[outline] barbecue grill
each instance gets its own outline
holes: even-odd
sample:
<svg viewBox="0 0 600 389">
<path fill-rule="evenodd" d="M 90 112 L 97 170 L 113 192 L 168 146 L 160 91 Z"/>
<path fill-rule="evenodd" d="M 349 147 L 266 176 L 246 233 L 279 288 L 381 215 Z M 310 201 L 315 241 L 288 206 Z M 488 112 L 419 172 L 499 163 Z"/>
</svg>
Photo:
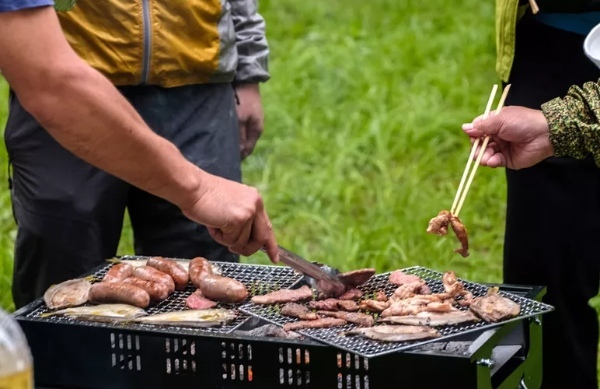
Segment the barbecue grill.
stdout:
<svg viewBox="0 0 600 389">
<path fill-rule="evenodd" d="M 340 332 L 340 327 L 333 331 L 300 330 L 303 339 L 290 339 L 250 336 L 242 332 L 271 323 L 281 324 L 284 319 L 272 313 L 259 312 L 249 303 L 241 306 L 239 319 L 226 326 L 202 329 L 127 323 L 102 323 L 55 316 L 41 317 L 46 310 L 41 298 L 14 313 L 26 335 L 33 354 L 36 389 L 171 388 L 182 386 L 206 388 L 274 388 L 278 387 L 378 389 L 388 387 L 389 379 L 401 386 L 427 388 L 453 387 L 468 388 L 535 388 L 541 385 L 541 315 L 553 308 L 540 302 L 545 291 L 543 287 L 498 285 L 502 293 L 523 305 L 522 315 L 512 320 L 495 324 L 483 324 L 442 332 L 443 336 L 432 341 L 385 345 L 363 340 L 344 343 L 331 334 Z M 216 262 L 226 276 L 239 280 L 247 286 L 251 296 L 282 288 L 299 287 L 306 281 L 288 267 Z M 195 288 L 177 291 L 162 303 L 147 310 L 150 314 L 184 309 L 184 300 Z M 439 288 L 434 271 L 422 268 L 409 268 L 405 272 L 421 272 L 432 290 Z M 383 287 L 387 292 L 391 286 L 384 284 L 385 275 L 375 275 L 365 288 Z M 479 295 L 490 285 L 471 284 L 461 280 L 468 289 Z M 108 264 L 91 272 L 95 278 L 101 278 L 112 265 Z M 143 257 L 127 257 L 131 259 L 147 259 Z"/>
</svg>

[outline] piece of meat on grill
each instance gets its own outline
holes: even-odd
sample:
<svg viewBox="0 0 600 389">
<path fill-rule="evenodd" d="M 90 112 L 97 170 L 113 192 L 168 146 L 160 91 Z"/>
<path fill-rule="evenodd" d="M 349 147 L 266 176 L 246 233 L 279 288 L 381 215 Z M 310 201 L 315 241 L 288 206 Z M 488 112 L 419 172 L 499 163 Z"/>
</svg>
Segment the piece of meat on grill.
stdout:
<svg viewBox="0 0 600 389">
<path fill-rule="evenodd" d="M 420 312 L 414 315 L 395 316 L 391 316 L 379 319 L 378 321 L 382 323 L 412 325 L 422 325 L 435 326 L 454 325 L 469 322 L 475 322 L 480 320 L 470 311 L 462 311 L 457 309 L 453 309 L 446 312 L 432 312 L 426 311 Z"/>
<path fill-rule="evenodd" d="M 344 336 L 360 336 L 369 339 L 390 342 L 401 342 L 434 338 L 442 336 L 438 331 L 428 326 L 393 325 L 381 325 L 365 328 L 357 328 L 341 334 Z"/>
<path fill-rule="evenodd" d="M 430 220 L 426 232 L 428 233 L 437 234 L 441 236 L 447 235 L 448 231 L 448 227 L 452 215 L 448 210 L 443 210 L 438 213 L 438 215 Z"/>
<path fill-rule="evenodd" d="M 393 284 L 398 286 L 409 283 L 413 283 L 423 281 L 419 276 L 405 273 L 401 270 L 396 270 L 392 272 L 391 271 L 389 278 L 389 282 Z"/>
<path fill-rule="evenodd" d="M 340 300 L 356 300 L 362 297 L 364 293 L 359 289 L 353 288 L 349 288 L 344 294 L 339 297 Z"/>
<path fill-rule="evenodd" d="M 77 279 L 68 280 L 61 283 L 50 286 L 44 294 L 43 298 L 46 304 L 49 309 L 63 309 L 69 307 L 73 307 L 85 304 L 88 300 L 90 290 L 92 285 L 90 281 L 84 278 L 79 278 Z"/>
<path fill-rule="evenodd" d="M 342 326 L 348 323 L 345 320 L 337 318 L 328 317 L 324 318 L 320 318 L 315 320 L 306 320 L 289 323 L 284 324 L 283 329 L 286 331 L 294 331 L 302 329 L 317 328 L 326 328 Z"/>
<path fill-rule="evenodd" d="M 487 322 L 497 322 L 511 318 L 519 315 L 520 311 L 520 305 L 517 303 L 509 299 L 498 294 L 498 287 L 493 287 L 488 290 L 487 296 L 475 297 L 470 305 L 470 309 L 480 318 Z"/>
<path fill-rule="evenodd" d="M 204 297 L 200 289 L 196 290 L 196 291 L 186 298 L 186 307 L 193 310 L 206 309 L 213 308 L 217 306 L 217 302 L 215 302 Z"/>
<path fill-rule="evenodd" d="M 286 303 L 281 309 L 280 313 L 285 316 L 294 317 L 303 320 L 314 320 L 318 319 L 318 315 L 305 306 L 297 303 Z"/>
<path fill-rule="evenodd" d="M 473 297 L 472 293 L 465 289 L 463 284 L 457 279 L 455 273 L 452 271 L 446 271 L 443 276 L 443 282 L 444 290 L 456 300 L 457 300 L 458 304 L 465 307 L 469 306 L 473 302 Z"/>
<path fill-rule="evenodd" d="M 365 283 L 376 273 L 376 269 L 372 268 L 365 268 L 346 272 L 342 273 L 337 276 L 340 281 L 349 288 L 355 288 Z"/>
<path fill-rule="evenodd" d="M 433 312 L 446 312 L 452 310 L 453 307 L 450 301 L 440 302 L 425 302 L 423 303 L 410 301 L 410 299 L 394 301 L 390 306 L 381 313 L 381 317 L 413 315 L 426 311 Z"/>
<path fill-rule="evenodd" d="M 335 317 L 336 318 L 345 320 L 348 322 L 356 324 L 365 327 L 369 327 L 374 325 L 374 318 L 370 315 L 356 312 L 334 311 L 317 311 L 317 314 L 321 316 Z"/>
<path fill-rule="evenodd" d="M 366 300 L 362 300 L 359 304 L 359 309 L 372 312 L 381 312 L 388 308 L 390 306 L 390 302 L 388 301 L 380 301 L 368 299 Z"/>
<path fill-rule="evenodd" d="M 376 295 L 375 298 L 376 301 L 384 302 L 388 300 L 388 299 L 384 291 L 383 290 L 379 290 Z"/>
<path fill-rule="evenodd" d="M 423 279 L 416 275 L 408 274 L 405 273 L 401 270 L 397 270 L 390 273 L 389 282 L 400 287 L 403 287 L 404 293 L 425 294 L 430 294 L 431 290 Z"/>
<path fill-rule="evenodd" d="M 283 289 L 268 293 L 264 295 L 253 296 L 250 301 L 256 304 L 272 304 L 292 302 L 299 302 L 311 300 L 313 297 L 313 292 L 308 286 L 304 285 L 297 289 Z"/>
<path fill-rule="evenodd" d="M 323 300 L 315 300 L 309 302 L 309 307 L 313 309 L 329 311 L 339 311 L 337 310 L 352 312 L 358 311 L 359 307 L 358 303 L 352 300 L 343 300 L 330 298 Z"/>
<path fill-rule="evenodd" d="M 450 224 L 453 230 L 461 245 L 461 247 L 454 250 L 454 252 L 458 253 L 465 258 L 469 256 L 469 248 L 468 237 L 466 228 L 459 218 L 453 215 L 450 219 Z"/>
</svg>

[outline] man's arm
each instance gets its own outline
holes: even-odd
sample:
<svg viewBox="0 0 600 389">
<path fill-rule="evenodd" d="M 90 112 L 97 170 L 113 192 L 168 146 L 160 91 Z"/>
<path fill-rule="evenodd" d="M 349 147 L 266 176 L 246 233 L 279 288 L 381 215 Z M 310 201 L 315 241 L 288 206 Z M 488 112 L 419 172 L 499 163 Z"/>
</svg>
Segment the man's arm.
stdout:
<svg viewBox="0 0 600 389">
<path fill-rule="evenodd" d="M 153 194 L 174 203 L 190 218 L 209 227 L 210 232 L 219 242 L 244 255 L 250 255 L 265 244 L 272 260 L 277 260 L 277 246 L 260 196 L 255 189 L 208 174 L 187 161 L 173 144 L 152 132 L 133 108 L 108 80 L 81 60 L 71 48 L 64 37 L 54 10 L 50 6 L 35 9 L 0 13 L 0 70 L 23 105 L 60 144 L 85 161 Z"/>
<path fill-rule="evenodd" d="M 264 129 L 264 119 L 259 86 L 259 82 L 266 82 L 270 77 L 268 71 L 268 59 L 269 51 L 265 33 L 265 20 L 257 11 L 257 0 L 230 0 L 232 7 L 232 17 L 235 31 L 238 62 L 235 80 L 237 94 L 239 103 L 237 108 L 240 136 L 240 151 L 242 160 L 252 153 Z"/>
</svg>

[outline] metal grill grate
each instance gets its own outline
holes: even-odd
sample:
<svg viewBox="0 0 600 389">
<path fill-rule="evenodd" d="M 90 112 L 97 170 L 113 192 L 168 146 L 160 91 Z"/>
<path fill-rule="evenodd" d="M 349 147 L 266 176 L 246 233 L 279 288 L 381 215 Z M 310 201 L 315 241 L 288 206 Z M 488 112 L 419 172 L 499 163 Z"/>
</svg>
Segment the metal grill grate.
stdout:
<svg viewBox="0 0 600 389">
<path fill-rule="evenodd" d="M 368 358 L 375 357 L 394 352 L 401 351 L 431 343 L 444 341 L 454 336 L 490 328 L 552 311 L 552 306 L 527 298 L 501 291 L 498 293 L 520 304 L 521 308 L 519 316 L 499 323 L 488 323 L 481 321 L 474 323 L 436 327 L 442 336 L 437 338 L 421 341 L 388 343 L 356 337 L 343 337 L 340 333 L 359 327 L 351 322 L 344 326 L 330 328 L 304 329 L 296 331 L 301 334 L 344 350 Z M 249 302 L 241 306 L 240 310 L 275 324 L 282 326 L 287 323 L 298 321 L 297 319 L 281 315 L 279 311 L 283 304 L 265 305 L 254 304 Z M 363 299 L 374 298 L 378 291 L 383 290 L 389 298 L 398 286 L 389 282 L 389 272 L 373 276 L 367 283 L 359 287 L 364 293 Z M 439 293 L 444 291 L 442 280 L 443 273 L 418 266 L 400 270 L 408 274 L 413 274 L 423 278 L 433 293 Z M 476 297 L 487 294 L 488 286 L 466 281 L 459 278 L 458 280 L 463 283 L 464 287 Z M 459 308 L 464 310 L 469 308 Z M 377 314 L 373 314 L 376 319 Z"/>
<path fill-rule="evenodd" d="M 241 282 L 248 288 L 249 298 L 255 295 L 265 293 L 283 288 L 288 288 L 301 280 L 301 276 L 289 267 L 233 263 L 229 262 L 210 262 L 220 268 L 223 276 L 231 277 Z M 96 326 L 124 329 L 148 330 L 194 334 L 205 333 L 226 334 L 234 330 L 246 321 L 250 316 L 238 310 L 238 317 L 227 325 L 200 329 L 175 326 L 157 326 L 149 324 L 133 323 L 120 323 L 116 324 L 78 319 L 64 316 L 39 317 L 49 311 L 43 302 L 40 306 L 28 313 L 25 317 L 29 320 Z M 167 299 L 146 309 L 149 315 L 161 313 L 180 311 L 188 309 L 185 304 L 185 299 L 197 289 L 190 283 L 186 290 L 172 292 Z M 95 280 L 101 280 L 114 264 L 110 263 L 91 274 Z M 236 310 L 239 305 L 219 303 L 216 307 Z M 120 259 L 129 260 L 146 260 L 151 257 L 135 256 L 125 256 Z"/>
</svg>

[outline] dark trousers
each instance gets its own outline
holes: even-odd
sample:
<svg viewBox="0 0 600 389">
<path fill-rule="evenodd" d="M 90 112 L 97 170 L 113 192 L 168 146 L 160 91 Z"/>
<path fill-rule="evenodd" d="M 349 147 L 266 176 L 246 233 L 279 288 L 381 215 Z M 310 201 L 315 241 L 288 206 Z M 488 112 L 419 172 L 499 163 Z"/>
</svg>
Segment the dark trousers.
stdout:
<svg viewBox="0 0 600 389">
<path fill-rule="evenodd" d="M 210 260 L 239 261 L 238 257 L 212 239 L 204 226 L 191 222 L 174 205 L 140 190 L 84 162 L 60 146 L 23 108 L 15 96 L 11 94 L 10 109 L 5 132 L 5 140 L 12 168 L 12 199 L 15 218 L 18 228 L 15 246 L 13 293 L 15 305 L 19 308 L 42 295 L 50 285 L 82 275 L 115 255 L 121 235 L 124 212 L 128 210 L 134 234 L 136 254 L 190 258 L 202 255 Z M 174 143 L 187 159 L 208 172 L 236 181 L 241 181 L 239 133 L 233 88 L 230 84 L 194 85 L 166 89 L 150 86 L 123 87 L 119 89 L 155 132 Z"/>
<path fill-rule="evenodd" d="M 556 307 L 556 311 L 543 317 L 543 388 L 588 389 L 597 388 L 597 369 L 598 321 L 596 312 L 587 302 L 598 293 L 600 275 L 599 268 L 600 260 L 598 228 L 600 217 L 600 169 L 589 159 L 551 158 L 533 167 L 517 171 L 506 169 L 508 195 L 504 259 L 504 280 L 508 283 L 547 285 L 547 294 L 544 301 Z M 572 85 L 581 85 L 588 81 L 597 81 L 600 77 L 600 70 L 585 57 L 582 46 L 584 37 L 547 26 L 527 18 L 519 23 L 517 31 L 516 56 L 512 73 L 509 81 L 512 85 L 506 104 L 524 106 L 539 109 L 541 104 L 551 99 L 564 96 Z"/>
</svg>

